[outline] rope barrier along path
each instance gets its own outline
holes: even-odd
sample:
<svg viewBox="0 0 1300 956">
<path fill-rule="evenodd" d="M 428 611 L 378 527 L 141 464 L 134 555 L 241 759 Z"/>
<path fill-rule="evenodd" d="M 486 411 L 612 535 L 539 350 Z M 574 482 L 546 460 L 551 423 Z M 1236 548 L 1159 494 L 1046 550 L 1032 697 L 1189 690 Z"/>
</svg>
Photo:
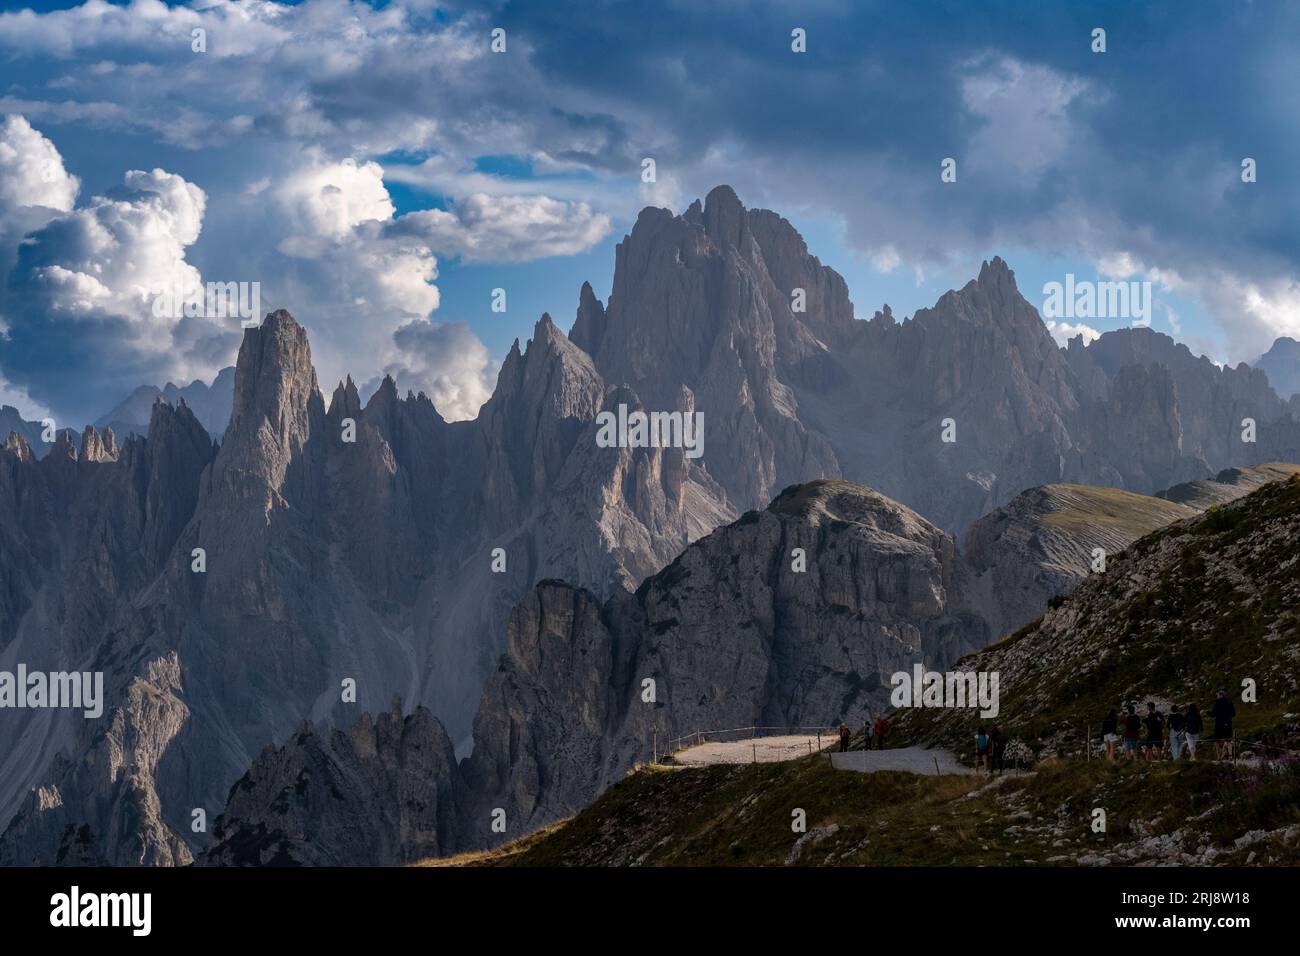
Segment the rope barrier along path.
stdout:
<svg viewBox="0 0 1300 956">
<path fill-rule="evenodd" d="M 738 763 L 779 762 L 805 757 L 834 747 L 838 742 L 838 728 L 833 726 L 796 726 L 792 727 L 752 725 L 742 727 L 695 731 L 659 743 L 658 748 L 662 759 L 680 766 Z"/>
<path fill-rule="evenodd" d="M 696 746 L 712 742 L 726 742 L 718 739 L 726 735 L 738 735 L 736 739 L 779 736 L 806 735 L 810 737 L 818 737 L 820 750 L 822 742 L 821 737 L 838 740 L 838 730 L 835 726 L 813 725 L 790 726 L 764 725 L 752 725 L 742 727 L 707 730 L 698 730 L 667 740 L 660 746 L 656 743 L 654 748 L 657 752 L 668 755 L 690 746 Z"/>
</svg>

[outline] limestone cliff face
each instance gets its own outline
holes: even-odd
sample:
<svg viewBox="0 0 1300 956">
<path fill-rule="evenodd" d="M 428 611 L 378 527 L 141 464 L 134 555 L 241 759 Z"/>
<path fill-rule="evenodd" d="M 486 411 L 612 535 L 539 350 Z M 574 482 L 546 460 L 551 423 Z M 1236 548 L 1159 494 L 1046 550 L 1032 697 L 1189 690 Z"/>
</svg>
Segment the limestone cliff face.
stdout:
<svg viewBox="0 0 1300 956">
<path fill-rule="evenodd" d="M 698 731 L 745 726 L 828 726 L 841 719 L 859 723 L 887 702 L 888 674 L 922 660 L 936 666 L 987 641 L 984 625 L 960 607 L 962 576 L 952 538 L 900 505 L 864 488 L 836 480 L 789 488 L 764 512 L 752 512 L 689 547 L 668 568 L 646 580 L 635 594 L 619 594 L 602 605 L 589 593 L 556 581 L 540 584 L 510 617 L 508 651 L 487 685 L 475 724 L 475 749 L 465 768 L 476 808 L 467 823 L 467 840 L 495 842 L 485 825 L 491 808 L 504 808 L 514 837 L 581 808 L 660 743 Z M 654 702 L 644 700 L 647 679 L 654 682 Z"/>
<path fill-rule="evenodd" d="M 782 341 L 817 350 L 814 336 L 793 320 L 791 296 L 773 281 L 760 236 L 775 255 L 791 254 L 790 262 L 772 262 L 781 278 L 807 275 L 815 301 L 824 302 L 844 321 L 852 316 L 841 279 L 809 258 L 793 230 L 783 231 L 770 214 L 758 217 L 757 229 L 731 187 L 720 186 L 678 218 L 664 209 L 644 209 L 630 235 L 617 247 L 614 283 L 608 307 L 597 322 L 597 302 L 583 305 L 575 329 L 607 383 L 630 386 L 650 409 L 675 409 L 683 386 L 694 396 L 694 408 L 704 415 L 706 440 L 704 460 L 710 473 L 738 508 L 761 507 L 777 489 L 795 481 L 840 474 L 835 457 L 825 439 L 810 432 L 800 420 L 796 396 L 778 375 L 778 354 Z"/>
<path fill-rule="evenodd" d="M 388 379 L 363 408 L 352 382 L 339 384 L 328 412 L 316 380 L 305 329 L 284 311 L 245 334 L 235 377 L 231 422 L 217 448 L 184 403 L 155 402 L 150 435 L 118 448 L 111 432 L 86 431 L 79 450 L 65 432 L 41 461 L 14 435 L 0 458 L 0 546 L 4 554 L 4 663 L 106 669 L 106 714 L 98 721 L 58 712 L 5 711 L 4 789 L 0 796 L 5 860 L 53 862 L 71 830 L 112 863 L 184 863 L 205 839 L 188 828 L 192 809 L 219 810 L 229 787 L 268 742 L 288 740 L 305 718 L 327 726 L 347 726 L 363 711 L 378 712 L 395 694 L 440 714 L 466 745 L 482 682 L 497 664 L 510 609 L 541 577 L 562 576 L 607 594 L 636 585 L 697 537 L 735 516 L 721 488 L 676 449 L 596 447 L 594 415 L 609 402 L 640 403 L 629 389 L 608 389 L 588 358 L 544 316 L 528 349 L 516 349 L 502 371 L 497 393 L 477 421 L 448 424 L 424 396 L 399 397 Z M 355 684 L 355 700 L 343 701 L 343 682 Z"/>
<path fill-rule="evenodd" d="M 159 633 L 169 632 L 183 615 L 182 608 L 141 611 L 122 597 L 144 593 L 163 570 L 196 498 L 201 473 L 212 461 L 213 447 L 187 407 L 156 404 L 148 438 L 134 437 L 118 450 L 112 435 L 86 431 L 79 459 L 69 455 L 70 444 L 35 463 L 20 442 L 12 442 L 4 454 L 3 473 L 19 520 L 8 527 L 27 550 L 24 564 L 4 568 L 7 590 L 21 604 L 0 657 L 0 668 L 12 672 L 20 661 L 31 670 L 103 673 L 103 715 L 87 720 L 80 709 L 2 710 L 0 716 L 6 748 L 0 754 L 0 778 L 5 784 L 0 810 L 6 828 L 0 836 L 0 862 L 24 864 L 91 858 L 117 864 L 173 864 L 189 862 L 191 851 L 165 820 L 158 787 L 175 773 L 165 762 L 188 717 L 178 657 Z"/>
<path fill-rule="evenodd" d="M 243 866 L 387 866 L 445 854 L 456 846 L 458 772 L 451 743 L 439 722 L 423 707 L 404 717 L 399 700 L 375 719 L 366 713 L 347 729 L 326 730 L 305 722 L 282 747 L 268 746 L 232 788 L 224 815 L 214 822 L 212 847 L 201 858 L 206 865 Z"/>
</svg>

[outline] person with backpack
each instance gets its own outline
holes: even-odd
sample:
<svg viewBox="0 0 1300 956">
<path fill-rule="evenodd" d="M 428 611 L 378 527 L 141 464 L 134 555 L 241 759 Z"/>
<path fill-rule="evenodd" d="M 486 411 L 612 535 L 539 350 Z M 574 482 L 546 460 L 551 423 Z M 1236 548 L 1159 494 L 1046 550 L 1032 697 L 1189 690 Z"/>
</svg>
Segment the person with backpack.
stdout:
<svg viewBox="0 0 1300 956">
<path fill-rule="evenodd" d="M 1142 720 L 1136 713 L 1135 704 L 1126 705 L 1123 729 L 1123 749 L 1127 758 L 1134 759 L 1138 754 L 1139 745 L 1142 729 Z"/>
<path fill-rule="evenodd" d="M 881 750 L 885 749 L 885 740 L 891 723 L 883 716 L 880 716 L 875 723 L 875 732 L 877 744 L 877 749 Z"/>
<path fill-rule="evenodd" d="M 1119 718 L 1116 709 L 1111 709 L 1103 720 L 1101 728 L 1102 738 L 1105 745 L 1106 757 L 1111 762 L 1115 761 L 1117 743 L 1119 742 L 1118 727 Z"/>
<path fill-rule="evenodd" d="M 976 767 L 977 773 L 981 766 L 987 771 L 992 772 L 989 765 L 990 739 L 986 733 L 983 725 L 979 725 L 976 734 Z"/>
<path fill-rule="evenodd" d="M 842 722 L 839 729 L 840 745 L 840 753 L 848 752 L 850 739 L 850 731 L 847 725 Z"/>
<path fill-rule="evenodd" d="M 1171 759 L 1176 761 L 1181 758 L 1185 731 L 1186 721 L 1180 707 L 1174 703 L 1171 708 L 1167 721 Z"/>
<path fill-rule="evenodd" d="M 1148 714 L 1144 720 L 1147 731 L 1145 746 L 1145 752 L 1147 760 L 1157 760 L 1162 757 L 1164 741 L 1164 721 L 1153 702 L 1148 702 Z"/>
<path fill-rule="evenodd" d="M 1214 720 L 1214 731 L 1216 746 L 1216 759 L 1223 759 L 1225 752 L 1229 760 L 1233 755 L 1233 719 L 1235 715 L 1235 708 L 1225 689 L 1220 688 L 1217 693 L 1217 697 L 1210 711 L 1210 715 Z"/>
<path fill-rule="evenodd" d="M 1187 708 L 1185 723 L 1184 740 L 1187 748 L 1189 760 L 1194 762 L 1196 758 L 1196 752 L 1203 729 L 1203 724 L 1201 716 L 1195 703 L 1190 703 Z"/>
</svg>

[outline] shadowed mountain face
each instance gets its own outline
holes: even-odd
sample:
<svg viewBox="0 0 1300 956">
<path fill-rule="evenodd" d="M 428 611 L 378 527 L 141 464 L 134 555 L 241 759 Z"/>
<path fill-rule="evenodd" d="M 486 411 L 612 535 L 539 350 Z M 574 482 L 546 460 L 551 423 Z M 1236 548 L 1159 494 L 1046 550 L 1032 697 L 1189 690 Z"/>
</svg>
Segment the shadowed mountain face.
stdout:
<svg viewBox="0 0 1300 956">
<path fill-rule="evenodd" d="M 62 709 L 0 709 L 0 863 L 100 857 L 114 863 L 185 863 L 207 838 L 189 829 L 193 808 L 215 813 L 263 747 L 294 740 L 305 718 L 322 728 L 312 760 L 352 762 L 356 795 L 384 790 L 386 777 L 327 734 L 398 697 L 435 715 L 410 729 L 436 751 L 477 743 L 455 806 L 456 828 L 439 816 L 438 846 L 479 841 L 480 800 L 496 799 L 532 825 L 576 808 L 642 752 L 655 725 L 628 701 L 629 683 L 657 674 L 676 696 L 668 734 L 721 720 L 821 723 L 875 704 L 878 680 L 905 658 L 939 662 L 1024 622 L 1034 605 L 1088 574 L 1076 561 L 1094 546 L 1119 547 L 1213 491 L 1117 506 L 1103 495 L 1056 489 L 1014 508 L 973 538 L 981 565 L 959 557 L 953 532 L 1033 485 L 1081 481 L 1141 492 L 1209 479 L 1214 468 L 1299 457 L 1296 425 L 1258 370 L 1216 368 L 1144 329 L 1058 349 L 1000 259 L 986 264 L 977 279 L 900 325 L 886 311 L 857 322 L 842 279 L 817 261 L 785 219 L 743 206 L 727 186 L 678 216 L 647 209 L 619 248 L 612 298 L 605 306 L 584 286 L 570 338 L 543 315 L 526 347 L 513 346 L 476 421 L 447 423 L 424 395 L 401 397 L 388 379 L 363 407 L 350 379 L 326 403 L 315 378 L 306 330 L 284 311 L 245 334 L 230 388 L 231 416 L 218 446 L 185 400 L 154 402 L 147 434 L 118 443 L 110 429 L 60 436 L 40 461 L 20 432 L 0 452 L 0 669 L 103 671 L 106 703 L 101 719 Z M 605 447 L 597 415 L 621 409 L 703 414 L 703 457 L 676 447 Z M 780 487 L 826 479 L 812 499 L 782 495 L 762 513 Z M 1033 580 L 1012 601 L 998 579 Z M 790 568 L 793 547 L 807 551 L 807 576 Z M 1257 421 L 1257 443 L 1239 441 L 1245 417 Z M 560 656 L 547 657 L 548 635 L 565 635 Z"/>
<path fill-rule="evenodd" d="M 183 400 L 208 433 L 216 439 L 220 440 L 230 419 L 233 400 L 234 366 L 221 369 L 210 386 L 199 380 L 181 388 L 169 382 L 161 389 L 154 386 L 140 386 L 115 407 L 94 423 L 96 429 L 112 428 L 120 440 L 134 434 L 147 435 L 152 405 L 160 399 L 174 406 Z"/>
<path fill-rule="evenodd" d="M 1300 342 L 1292 338 L 1284 336 L 1277 339 L 1266 353 L 1254 363 L 1255 367 L 1264 371 L 1275 391 L 1282 397 L 1294 400 L 1300 396 Z"/>
<path fill-rule="evenodd" d="M 118 447 L 88 428 L 79 454 L 65 435 L 40 462 L 16 435 L 0 457 L 0 546 L 5 551 L 2 668 L 105 670 L 106 715 L 90 720 L 66 710 L 0 710 L 3 730 L 0 858 L 8 862 L 55 861 L 67 834 L 87 823 L 110 863 L 187 863 L 192 808 L 220 809 L 230 785 L 266 744 L 287 739 L 304 718 L 330 723 L 350 720 L 342 683 L 355 682 L 355 708 L 378 711 L 395 695 L 434 707 L 456 737 L 466 736 L 482 682 L 496 663 L 510 606 L 539 578 L 561 576 L 603 592 L 633 584 L 671 559 L 689 541 L 733 516 L 714 481 L 673 448 L 599 448 L 594 417 L 606 402 L 639 405 L 634 392 L 606 388 L 586 357 L 544 317 L 527 352 L 515 349 L 504 364 L 496 393 L 476 422 L 447 424 L 424 396 L 400 399 L 388 380 L 362 409 L 352 382 L 339 385 L 328 412 L 312 368 L 306 331 L 283 311 L 246 333 L 237 366 L 231 421 L 217 449 L 184 403 L 155 403 L 149 435 Z"/>
<path fill-rule="evenodd" d="M 1001 258 L 985 263 L 976 279 L 900 324 L 886 307 L 868 322 L 856 321 L 843 279 L 812 256 L 791 224 L 770 211 L 745 209 L 730 187 L 720 186 L 677 218 L 662 209 L 646 209 L 618 249 L 613 290 L 606 308 L 584 287 L 572 335 L 606 380 L 629 383 L 650 407 L 671 407 L 681 388 L 689 389 L 707 424 L 704 463 L 738 509 L 762 507 L 780 487 L 818 477 L 840 477 L 871 486 L 955 533 L 1028 487 L 1057 482 L 1117 487 L 1144 495 L 1183 481 L 1207 478 L 1227 466 L 1300 459 L 1300 424 L 1263 374 L 1244 365 L 1221 369 L 1163 335 L 1142 328 L 1109 332 L 1085 348 L 1081 339 L 1060 350 Z M 1255 442 L 1241 440 L 1246 417 L 1257 423 Z"/>
</svg>

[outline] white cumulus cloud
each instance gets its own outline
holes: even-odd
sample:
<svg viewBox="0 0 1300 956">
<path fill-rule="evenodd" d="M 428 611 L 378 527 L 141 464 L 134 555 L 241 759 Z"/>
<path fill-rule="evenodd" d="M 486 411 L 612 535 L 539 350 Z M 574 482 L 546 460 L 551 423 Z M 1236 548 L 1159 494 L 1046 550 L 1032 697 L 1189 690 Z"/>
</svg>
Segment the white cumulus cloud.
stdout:
<svg viewBox="0 0 1300 956">
<path fill-rule="evenodd" d="M 585 202 L 563 201 L 540 195 L 515 195 L 495 196 L 476 192 L 456 202 L 450 211 L 431 209 L 408 213 L 395 222 L 389 233 L 421 238 L 440 254 L 456 256 L 466 261 L 520 262 L 551 256 L 570 255 L 586 250 L 610 233 L 610 222 L 607 216 L 596 212 Z"/>
</svg>

